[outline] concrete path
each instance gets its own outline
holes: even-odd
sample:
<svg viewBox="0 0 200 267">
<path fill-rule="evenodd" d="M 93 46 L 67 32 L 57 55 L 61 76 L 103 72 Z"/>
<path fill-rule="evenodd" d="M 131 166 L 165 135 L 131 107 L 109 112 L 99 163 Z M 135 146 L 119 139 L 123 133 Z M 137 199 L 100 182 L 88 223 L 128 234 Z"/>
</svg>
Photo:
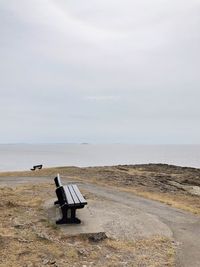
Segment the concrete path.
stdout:
<svg viewBox="0 0 200 267">
<path fill-rule="evenodd" d="M 171 207 L 167 205 L 154 201 L 153 201 L 136 196 L 133 193 L 121 192 L 117 190 L 95 185 L 94 184 L 80 183 L 79 181 L 80 187 L 98 196 L 113 202 L 113 205 L 124 204 L 128 209 L 132 209 L 134 216 L 134 212 L 137 211 L 144 214 L 148 214 L 156 217 L 157 220 L 164 224 L 172 231 L 175 241 L 179 243 L 178 255 L 177 260 L 177 266 L 186 267 L 200 267 L 200 217 L 191 214 Z M 7 177 L 0 177 L 0 186 L 11 185 L 15 184 L 28 183 L 26 182 L 35 183 L 42 182 L 52 180 L 52 178 L 39 178 L 27 177 L 23 178 Z M 71 182 L 66 179 L 63 179 L 64 183 Z"/>
<path fill-rule="evenodd" d="M 177 266 L 186 267 L 200 267 L 200 217 L 191 214 L 178 209 L 176 209 L 162 203 L 146 199 L 136 196 L 131 193 L 117 191 L 103 187 L 98 186 L 89 184 L 82 184 L 81 187 L 95 194 L 105 198 L 110 199 L 115 202 L 119 202 L 124 204 L 128 206 L 146 213 L 156 216 L 160 221 L 168 226 L 171 230 L 173 234 L 174 239 L 180 244 L 178 251 Z"/>
</svg>

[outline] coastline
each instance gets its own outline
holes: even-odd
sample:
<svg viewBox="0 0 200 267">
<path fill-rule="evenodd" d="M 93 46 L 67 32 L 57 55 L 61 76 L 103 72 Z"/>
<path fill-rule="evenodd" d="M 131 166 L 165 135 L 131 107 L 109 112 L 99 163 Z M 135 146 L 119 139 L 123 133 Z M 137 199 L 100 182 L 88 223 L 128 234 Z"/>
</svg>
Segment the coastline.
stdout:
<svg viewBox="0 0 200 267">
<path fill-rule="evenodd" d="M 144 145 L 122 144 L 91 144 L 87 145 L 77 144 L 21 144 L 15 145 L 0 145 L 0 172 L 5 171 L 22 171 L 29 170 L 34 165 L 42 164 L 46 168 L 51 168 L 59 166 L 72 166 L 85 167 L 108 166 L 123 165 L 156 163 L 178 165 L 178 166 L 200 168 L 200 145 Z"/>
</svg>

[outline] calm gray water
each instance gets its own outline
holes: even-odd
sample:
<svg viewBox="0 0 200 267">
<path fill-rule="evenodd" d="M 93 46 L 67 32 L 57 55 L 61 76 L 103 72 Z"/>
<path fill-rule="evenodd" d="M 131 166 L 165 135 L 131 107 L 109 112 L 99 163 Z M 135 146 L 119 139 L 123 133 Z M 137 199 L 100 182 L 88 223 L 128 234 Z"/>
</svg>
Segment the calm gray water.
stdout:
<svg viewBox="0 0 200 267">
<path fill-rule="evenodd" d="M 187 166 L 200 168 L 200 145 L 139 145 L 117 144 L 103 145 L 87 144 L 40 144 L 36 145 L 26 144 L 14 144 L 10 145 L 0 145 L 0 171 L 25 170 L 30 169 L 33 165 L 42 164 L 46 167 L 61 166 L 100 166 L 120 164 L 159 163 L 165 163 L 183 166 Z"/>
</svg>

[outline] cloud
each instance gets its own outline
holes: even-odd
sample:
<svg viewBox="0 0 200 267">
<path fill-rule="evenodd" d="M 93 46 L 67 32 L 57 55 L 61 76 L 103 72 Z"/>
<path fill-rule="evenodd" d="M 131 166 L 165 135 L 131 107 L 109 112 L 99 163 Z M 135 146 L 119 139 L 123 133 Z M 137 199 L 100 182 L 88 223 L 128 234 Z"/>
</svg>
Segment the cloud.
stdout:
<svg viewBox="0 0 200 267">
<path fill-rule="evenodd" d="M 127 0 L 123 1 L 115 0 L 107 1 L 103 0 L 85 1 L 43 0 L 28 0 L 11 1 L 1 0 L 0 7 L 0 116 L 2 129 L 1 142 L 23 141 L 42 142 L 59 142 L 60 138 L 67 142 L 81 142 L 83 135 L 94 141 L 99 142 L 108 139 L 113 142 L 134 141 L 144 141 L 145 137 L 159 143 L 172 142 L 200 142 L 200 128 L 199 124 L 200 108 L 198 103 L 200 80 L 199 76 L 200 60 L 200 35 L 199 31 L 200 21 L 199 17 L 200 3 L 196 0 L 185 2 L 179 0 L 171 1 L 149 0 L 135 1 Z M 182 139 L 178 138 L 183 128 Z"/>
</svg>

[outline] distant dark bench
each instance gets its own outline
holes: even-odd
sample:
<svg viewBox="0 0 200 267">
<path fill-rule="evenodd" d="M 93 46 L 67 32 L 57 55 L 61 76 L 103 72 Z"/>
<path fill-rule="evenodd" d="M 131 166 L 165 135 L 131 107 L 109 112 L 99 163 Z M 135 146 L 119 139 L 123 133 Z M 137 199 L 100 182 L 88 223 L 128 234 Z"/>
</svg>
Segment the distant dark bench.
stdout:
<svg viewBox="0 0 200 267">
<path fill-rule="evenodd" d="M 59 174 L 54 179 L 54 181 L 56 185 L 56 193 L 58 200 L 54 202 L 55 205 L 59 205 L 61 209 L 62 213 L 62 217 L 60 220 L 56 221 L 56 224 L 65 224 L 74 223 L 78 224 L 82 222 L 77 218 L 76 217 L 76 209 L 80 209 L 85 207 L 84 206 L 88 203 L 87 202 L 75 184 L 71 184 L 63 186 L 61 182 L 61 180 Z"/>
<path fill-rule="evenodd" d="M 42 169 L 43 165 L 36 165 L 34 166 L 32 166 L 34 167 L 30 169 L 33 171 L 35 171 L 37 169 Z"/>
</svg>

